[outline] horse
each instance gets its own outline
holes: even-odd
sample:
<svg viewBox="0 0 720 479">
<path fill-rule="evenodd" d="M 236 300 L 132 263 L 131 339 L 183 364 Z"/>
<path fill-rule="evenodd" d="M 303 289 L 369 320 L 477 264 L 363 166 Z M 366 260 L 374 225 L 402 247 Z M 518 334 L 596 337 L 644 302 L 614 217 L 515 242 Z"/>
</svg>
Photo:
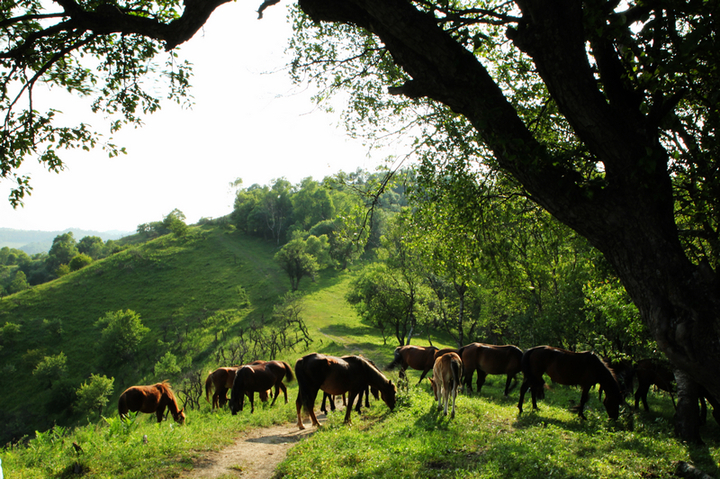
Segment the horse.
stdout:
<svg viewBox="0 0 720 479">
<path fill-rule="evenodd" d="M 605 356 L 603 360 L 614 374 L 620 387 L 622 397 L 627 398 L 633 391 L 633 384 L 635 372 L 632 362 L 628 359 L 611 360 Z M 602 400 L 603 389 L 600 385 L 598 399 Z"/>
<path fill-rule="evenodd" d="M 638 379 L 638 388 L 635 394 L 635 409 L 638 409 L 641 400 L 645 409 L 649 411 L 647 400 L 647 394 L 651 385 L 655 384 L 660 389 L 669 392 L 675 408 L 674 391 L 674 374 L 668 365 L 664 361 L 653 359 L 644 359 L 638 361 L 634 366 L 634 372 Z"/>
<path fill-rule="evenodd" d="M 155 413 L 159 424 L 162 420 L 166 406 L 172 414 L 175 421 L 180 424 L 184 423 L 186 417 L 184 413 L 184 409 L 178 409 L 178 404 L 169 383 L 165 381 L 151 385 L 139 385 L 128 388 L 121 394 L 118 404 L 118 411 L 121 418 L 126 418 L 128 411 L 148 413 Z"/>
<path fill-rule="evenodd" d="M 455 401 L 460 385 L 460 381 L 463 375 L 463 362 L 458 354 L 453 351 L 437 357 L 433 369 L 433 376 L 430 381 L 436 400 L 438 400 L 438 409 L 443 409 L 444 404 L 444 415 L 447 416 L 450 397 L 452 397 L 452 409 L 451 418 L 455 418 Z"/>
<path fill-rule="evenodd" d="M 275 404 L 279 394 L 279 390 L 283 391 L 286 405 L 287 403 L 287 389 L 282 380 L 287 378 L 288 383 L 294 379 L 292 368 L 287 362 L 274 360 L 269 362 L 257 361 L 249 365 L 242 366 L 236 372 L 231 391 L 230 410 L 233 415 L 243 410 L 244 402 L 244 396 L 248 395 L 251 406 L 251 413 L 254 413 L 254 392 L 264 392 L 274 387 L 275 393 L 271 406 Z"/>
<path fill-rule="evenodd" d="M 435 354 L 439 349 L 433 346 L 424 347 L 420 346 L 407 345 L 398 347 L 394 350 L 394 360 L 387 366 L 386 370 L 391 370 L 397 366 L 401 367 L 400 374 L 400 378 L 406 378 L 405 370 L 409 367 L 414 369 L 423 371 L 418 382 L 418 385 L 426 375 L 434 367 Z"/>
<path fill-rule="evenodd" d="M 521 364 L 523 353 L 521 349 L 512 345 L 492 345 L 475 342 L 462 347 L 458 353 L 462 360 L 465 371 L 463 381 L 469 392 L 472 392 L 472 380 L 473 374 L 477 369 L 477 390 L 479 394 L 488 374 L 499 375 L 503 374 L 507 375 L 504 396 L 508 397 L 511 382 L 521 370 Z"/>
<path fill-rule="evenodd" d="M 305 429 L 302 419 L 301 412 L 302 407 L 309 415 L 313 426 L 320 426 L 314 412 L 314 405 L 319 389 L 331 395 L 339 395 L 348 392 L 348 401 L 344 422 L 349 424 L 353 405 L 357 396 L 369 386 L 379 391 L 383 400 L 390 409 L 394 409 L 397 389 L 394 384 L 389 380 L 372 364 L 366 359 L 360 356 L 333 357 L 315 353 L 311 353 L 297 360 L 295 367 L 295 371 L 299 386 L 296 406 L 299 429 Z"/>
<path fill-rule="evenodd" d="M 210 403 L 210 393 L 214 387 L 214 392 L 212 396 L 212 410 L 224 407 L 227 401 L 227 391 L 231 389 L 235 376 L 236 372 L 239 367 L 220 367 L 209 373 L 205 382 L 206 400 Z M 268 395 L 267 391 L 259 392 L 259 397 L 262 402 L 268 401 Z M 265 363 L 263 361 L 257 361 L 251 364 Z"/>
<path fill-rule="evenodd" d="M 619 385 L 613 373 L 599 357 L 590 351 L 578 353 L 548 346 L 537 346 L 526 351 L 523 355 L 521 365 L 524 377 L 521 387 L 518 408 L 521 414 L 524 397 L 527 389 L 531 389 L 533 409 L 538 409 L 536 399 L 544 396 L 544 384 L 543 374 L 547 373 L 554 382 L 566 385 L 579 385 L 582 389 L 581 400 L 578 409 L 579 418 L 585 419 L 583 411 L 584 406 L 588 400 L 590 388 L 599 382 L 605 392 L 605 398 L 603 403 L 610 418 L 616 420 L 619 416 L 619 407 L 622 401 Z"/>
</svg>

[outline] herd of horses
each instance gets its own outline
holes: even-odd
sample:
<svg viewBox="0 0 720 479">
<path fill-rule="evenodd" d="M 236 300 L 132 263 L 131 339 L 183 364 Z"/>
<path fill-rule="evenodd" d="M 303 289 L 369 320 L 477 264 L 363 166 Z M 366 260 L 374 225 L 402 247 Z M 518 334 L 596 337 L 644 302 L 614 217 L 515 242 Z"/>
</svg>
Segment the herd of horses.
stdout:
<svg viewBox="0 0 720 479">
<path fill-rule="evenodd" d="M 475 342 L 459 348 L 442 349 L 410 345 L 395 348 L 393 361 L 385 369 L 400 368 L 400 377 L 406 379 L 407 368 L 423 371 L 417 384 L 432 370 L 431 387 L 439 408 L 447 415 L 450 407 L 451 417 L 455 417 L 455 400 L 462 385 L 472 394 L 472 377 L 477 372 L 477 390 L 479 394 L 487 375 L 506 375 L 504 394 L 508 396 L 517 375 L 523 373 L 517 409 L 522 413 L 525 393 L 530 390 L 533 409 L 538 409 L 537 400 L 543 398 L 546 387 L 544 375 L 548 375 L 555 384 L 581 386 L 581 396 L 577 411 L 582 419 L 591 387 L 600 384 L 600 396 L 610 418 L 617 420 L 621 406 L 632 391 L 634 378 L 639 379 L 635 398 L 635 409 L 641 402 L 648 409 L 646 396 L 652 384 L 673 394 L 673 375 L 668 366 L 657 360 L 607 362 L 591 352 L 574 352 L 548 346 L 537 346 L 524 351 L 513 345 L 492 345 Z M 272 407 L 282 390 L 287 405 L 287 390 L 284 382 L 298 380 L 298 395 L 296 400 L 297 426 L 304 430 L 303 411 L 309 416 L 312 426 L 319 426 L 314 408 L 318 393 L 324 391 L 322 411 L 328 398 L 334 411 L 334 397 L 342 395 L 346 405 L 345 422 L 349 423 L 352 410 L 356 400 L 359 414 L 363 396 L 367 407 L 370 393 L 393 410 L 396 402 L 397 388 L 372 361 L 357 355 L 338 357 L 312 353 L 297 360 L 294 369 L 285 361 L 258 361 L 238 367 L 221 367 L 209 373 L 205 382 L 205 394 L 213 409 L 223 408 L 227 403 L 233 416 L 243 410 L 245 397 L 249 399 L 252 413 L 256 391 L 261 401 L 267 401 L 274 389 Z M 122 418 L 130 412 L 156 413 L 158 422 L 162 421 L 166 408 L 181 425 L 186 418 L 167 381 L 153 385 L 129 387 L 120 397 L 117 410 Z M 227 399 L 228 390 L 232 396 Z"/>
</svg>

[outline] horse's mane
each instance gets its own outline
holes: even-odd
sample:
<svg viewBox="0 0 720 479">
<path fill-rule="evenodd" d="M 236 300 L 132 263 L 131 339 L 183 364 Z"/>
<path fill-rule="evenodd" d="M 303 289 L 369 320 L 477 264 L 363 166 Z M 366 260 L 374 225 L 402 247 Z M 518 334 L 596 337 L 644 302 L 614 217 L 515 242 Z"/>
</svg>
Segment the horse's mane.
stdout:
<svg viewBox="0 0 720 479">
<path fill-rule="evenodd" d="M 615 372 L 597 355 L 595 353 L 591 353 L 594 363 L 596 363 L 596 368 L 600 376 L 599 381 L 606 393 L 611 393 L 619 398 L 622 396 Z"/>
<path fill-rule="evenodd" d="M 162 382 L 155 384 L 155 387 L 159 389 L 162 393 L 166 394 L 170 399 L 175 400 L 175 398 L 169 382 L 167 381 L 169 380 L 163 380 Z"/>
</svg>

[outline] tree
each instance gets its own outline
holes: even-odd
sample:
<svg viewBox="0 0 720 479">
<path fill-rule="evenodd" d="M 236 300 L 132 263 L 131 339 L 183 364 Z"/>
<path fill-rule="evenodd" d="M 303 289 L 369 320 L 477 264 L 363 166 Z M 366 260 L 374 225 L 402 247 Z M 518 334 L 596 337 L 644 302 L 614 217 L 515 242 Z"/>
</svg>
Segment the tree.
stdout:
<svg viewBox="0 0 720 479">
<path fill-rule="evenodd" d="M 39 378 L 39 380 L 43 383 L 43 387 L 49 387 L 64 377 L 67 371 L 67 357 L 62 351 L 58 354 L 53 356 L 45 356 L 37 365 L 33 371 L 33 375 Z"/>
<path fill-rule="evenodd" d="M 103 409 L 108 402 L 114 388 L 114 378 L 108 378 L 103 375 L 99 375 L 91 374 L 89 380 L 83 383 L 76 391 L 76 400 L 74 404 L 74 408 L 76 412 L 93 411 L 97 410 L 98 414 L 101 415 Z"/>
<path fill-rule="evenodd" d="M 96 325 L 102 327 L 100 346 L 108 361 L 112 364 L 127 360 L 131 360 L 134 356 L 143 338 L 151 330 L 142 324 L 140 316 L 135 312 L 131 310 L 108 312 L 97 321 Z"/>
<path fill-rule="evenodd" d="M 104 256 L 105 245 L 100 237 L 96 236 L 85 236 L 78 242 L 77 247 L 79 253 L 85 254 L 89 256 L 93 259 L 98 259 Z"/>
<path fill-rule="evenodd" d="M 356 124 L 380 125 L 388 109 L 407 119 L 413 115 L 426 139 L 447 137 L 489 168 L 498 168 L 512 176 L 532 199 L 588 240 L 603 253 L 618 274 L 657 343 L 685 379 L 700 383 L 716 398 L 720 398 L 720 350 L 716 346 L 720 324 L 720 285 L 716 272 L 718 265 L 718 238 L 717 111 L 718 63 L 716 1 L 673 3 L 517 0 L 513 2 L 454 3 L 399 0 L 299 0 L 299 6 L 308 17 L 298 16 L 294 48 L 309 55 L 294 62 L 297 73 L 320 56 L 319 68 L 333 69 L 335 60 L 349 60 L 328 75 L 330 88 L 355 87 Z M 30 91 L 41 80 L 82 94 L 100 91 L 96 107 L 122 116 L 116 123 L 139 121 L 138 110 L 156 110 L 158 99 L 141 90 L 140 77 L 155 69 L 149 65 L 161 42 L 168 52 L 191 37 L 224 0 L 120 4 L 116 7 L 64 0 L 49 15 L 35 3 L 2 5 L 5 43 L 0 59 L 4 119 L 0 162 L 2 177 L 14 178 L 18 185 L 10 201 L 19 202 L 30 183 L 16 172 L 24 157 L 35 154 L 52 169 L 63 168 L 56 148 L 91 145 L 98 140 L 87 127 L 61 128 L 53 123 L 54 112 L 33 112 Z M 181 98 L 187 83 L 185 68 L 171 71 L 171 97 Z M 684 439 L 699 440 L 696 427 L 679 428 Z M 691 398 L 679 407 L 679 417 L 686 417 L 684 405 L 698 402 Z M 326 41 L 328 45 L 305 48 L 308 43 Z"/>
<path fill-rule="evenodd" d="M 72 232 L 68 232 L 57 236 L 54 238 L 52 246 L 48 253 L 47 264 L 49 271 L 54 272 L 61 265 L 68 265 L 73 257 L 75 257 L 78 253 L 77 245 Z"/>
<path fill-rule="evenodd" d="M 68 265 L 71 271 L 76 271 L 85 267 L 91 264 L 93 260 L 88 254 L 80 253 L 71 259 L 70 263 Z"/>
<path fill-rule="evenodd" d="M 175 234 L 176 236 L 181 237 L 187 233 L 188 227 L 185 221 L 186 217 L 180 210 L 175 209 L 170 213 L 164 217 L 162 224 L 165 228 Z"/>
<path fill-rule="evenodd" d="M 307 250 L 307 244 L 304 240 L 297 238 L 284 245 L 276 254 L 274 258 L 288 275 L 291 282 L 291 291 L 298 291 L 300 280 L 304 277 L 309 277 L 314 280 L 319 268 L 316 258 Z"/>
</svg>

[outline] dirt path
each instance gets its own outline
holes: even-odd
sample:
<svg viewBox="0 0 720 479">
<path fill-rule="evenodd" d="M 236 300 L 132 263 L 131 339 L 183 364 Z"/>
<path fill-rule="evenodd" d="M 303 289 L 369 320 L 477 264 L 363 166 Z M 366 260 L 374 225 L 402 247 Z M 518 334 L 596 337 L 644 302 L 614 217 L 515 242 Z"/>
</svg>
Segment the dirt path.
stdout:
<svg viewBox="0 0 720 479">
<path fill-rule="evenodd" d="M 317 428 L 310 427 L 306 418 L 306 430 L 299 430 L 295 424 L 287 424 L 249 430 L 232 445 L 218 452 L 209 453 L 196 462 L 193 470 L 181 476 L 185 478 L 238 478 L 271 479 L 278 464 L 284 460 L 288 450 L 300 440 L 313 434 Z M 321 424 L 325 422 L 325 414 L 319 414 L 318 419 Z"/>
</svg>

